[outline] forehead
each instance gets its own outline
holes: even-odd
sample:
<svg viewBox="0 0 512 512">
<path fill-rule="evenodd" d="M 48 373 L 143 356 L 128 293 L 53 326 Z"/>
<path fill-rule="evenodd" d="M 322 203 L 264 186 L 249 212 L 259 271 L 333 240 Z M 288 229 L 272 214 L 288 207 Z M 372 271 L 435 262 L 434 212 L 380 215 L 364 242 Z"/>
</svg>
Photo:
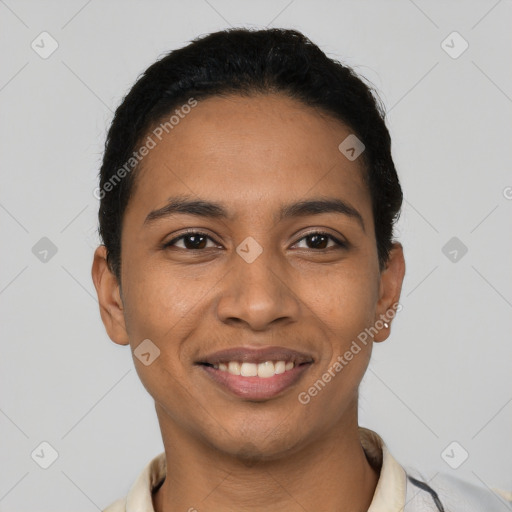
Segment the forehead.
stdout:
<svg viewBox="0 0 512 512">
<path fill-rule="evenodd" d="M 170 195 L 185 194 L 225 203 L 233 215 L 248 215 L 256 210 L 260 216 L 282 203 L 320 195 L 340 197 L 351 203 L 355 203 L 368 224 L 372 224 L 370 195 L 362 179 L 362 163 L 360 159 L 349 161 L 338 149 L 339 145 L 352 131 L 339 121 L 289 97 L 278 94 L 265 95 L 213 97 L 201 101 L 158 139 L 152 132 L 148 133 L 156 144 L 144 158 L 137 173 L 136 184 L 127 211 L 143 214 L 166 202 Z"/>
</svg>

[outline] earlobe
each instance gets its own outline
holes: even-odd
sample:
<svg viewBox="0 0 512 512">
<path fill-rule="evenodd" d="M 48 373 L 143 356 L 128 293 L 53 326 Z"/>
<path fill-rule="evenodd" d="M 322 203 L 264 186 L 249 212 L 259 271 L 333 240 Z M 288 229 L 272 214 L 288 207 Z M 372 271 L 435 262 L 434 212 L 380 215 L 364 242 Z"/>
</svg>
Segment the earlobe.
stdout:
<svg viewBox="0 0 512 512">
<path fill-rule="evenodd" d="M 399 243 L 394 243 L 390 252 L 386 267 L 381 273 L 379 299 L 377 305 L 375 323 L 378 332 L 374 335 L 374 342 L 380 342 L 385 341 L 389 336 L 392 321 L 396 314 L 402 308 L 399 303 L 405 271 L 405 262 L 402 245 Z"/>
<path fill-rule="evenodd" d="M 129 339 L 127 334 L 124 313 L 124 308 L 121 297 L 119 284 L 115 276 L 111 271 L 108 265 L 106 257 L 107 253 L 105 245 L 101 245 L 95 250 L 91 273 L 94 285 L 97 293 L 101 317 L 106 330 L 111 340 L 120 345 L 129 345 Z"/>
</svg>

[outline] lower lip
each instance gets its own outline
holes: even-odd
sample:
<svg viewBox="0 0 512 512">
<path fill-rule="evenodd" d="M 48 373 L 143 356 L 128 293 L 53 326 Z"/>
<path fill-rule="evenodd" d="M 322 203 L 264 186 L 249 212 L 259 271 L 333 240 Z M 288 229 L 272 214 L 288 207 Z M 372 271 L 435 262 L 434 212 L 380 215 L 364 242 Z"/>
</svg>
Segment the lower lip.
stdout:
<svg viewBox="0 0 512 512">
<path fill-rule="evenodd" d="M 245 377 L 232 374 L 226 371 L 222 371 L 206 365 L 200 365 L 203 369 L 213 380 L 232 393 L 237 396 L 249 400 L 264 400 L 273 398 L 280 394 L 298 382 L 298 381 L 311 365 L 311 363 L 306 363 L 295 367 L 292 369 L 268 378 L 252 377 Z"/>
</svg>

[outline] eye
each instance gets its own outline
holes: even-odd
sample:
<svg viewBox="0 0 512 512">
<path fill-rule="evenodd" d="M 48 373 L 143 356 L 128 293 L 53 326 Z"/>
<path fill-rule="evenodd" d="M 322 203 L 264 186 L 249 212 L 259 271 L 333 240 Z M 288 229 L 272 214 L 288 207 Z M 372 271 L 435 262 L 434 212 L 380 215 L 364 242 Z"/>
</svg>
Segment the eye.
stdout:
<svg viewBox="0 0 512 512">
<path fill-rule="evenodd" d="M 208 241 L 215 242 L 212 238 L 206 234 L 201 232 L 197 232 L 188 232 L 177 237 L 165 243 L 162 247 L 164 248 L 173 247 L 177 247 L 181 249 L 190 250 L 199 250 L 212 247 L 219 247 L 216 243 L 212 246 L 208 247 L 207 246 Z M 183 245 L 180 247 L 175 243 L 183 240 Z"/>
<path fill-rule="evenodd" d="M 338 239 L 329 233 L 316 231 L 308 234 L 300 239 L 297 243 L 304 241 L 310 240 L 310 244 L 314 247 L 304 247 L 307 249 L 314 249 L 323 250 L 335 248 L 347 248 L 348 244 Z M 335 243 L 332 246 L 326 245 L 331 241 Z"/>
<path fill-rule="evenodd" d="M 200 250 L 214 247 L 219 248 L 218 244 L 210 236 L 203 232 L 193 231 L 181 235 L 163 244 L 162 248 L 177 247 L 186 250 Z M 348 243 L 342 241 L 327 232 L 315 231 L 303 236 L 295 245 L 304 241 L 312 247 L 299 247 L 302 248 L 320 250 L 326 250 L 338 248 L 348 248 Z M 178 242 L 182 242 L 182 246 L 178 246 Z M 209 240 L 213 245 L 208 246 Z M 331 246 L 328 242 L 332 242 Z"/>
</svg>

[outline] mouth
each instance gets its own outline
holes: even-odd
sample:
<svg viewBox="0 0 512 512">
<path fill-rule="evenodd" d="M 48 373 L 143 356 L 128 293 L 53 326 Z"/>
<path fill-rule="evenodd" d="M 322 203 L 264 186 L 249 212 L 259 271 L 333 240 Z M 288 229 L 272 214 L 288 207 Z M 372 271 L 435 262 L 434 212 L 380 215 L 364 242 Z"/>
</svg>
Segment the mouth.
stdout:
<svg viewBox="0 0 512 512">
<path fill-rule="evenodd" d="M 280 395 L 297 383 L 304 373 L 315 362 L 312 356 L 292 350 L 280 347 L 269 347 L 261 349 L 247 348 L 240 347 L 211 354 L 196 362 L 212 380 L 224 390 L 239 397 L 254 401 L 263 401 Z"/>
</svg>

